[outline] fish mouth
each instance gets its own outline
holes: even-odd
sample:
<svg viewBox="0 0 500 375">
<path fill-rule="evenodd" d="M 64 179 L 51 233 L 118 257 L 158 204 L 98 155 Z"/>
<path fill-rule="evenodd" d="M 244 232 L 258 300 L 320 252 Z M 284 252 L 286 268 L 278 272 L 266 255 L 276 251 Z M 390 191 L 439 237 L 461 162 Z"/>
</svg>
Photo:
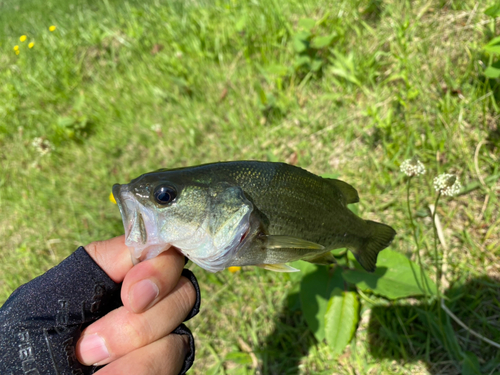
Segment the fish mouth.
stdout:
<svg viewBox="0 0 500 375">
<path fill-rule="evenodd" d="M 125 185 L 115 184 L 112 189 L 113 196 L 118 206 L 121 216 L 125 231 L 126 238 L 128 237 L 131 227 L 133 212 L 135 210 L 131 210 L 132 206 L 131 202 L 128 205 L 127 202 L 132 200 L 125 198 L 125 194 L 129 191 L 126 191 Z M 124 190 L 122 193 L 122 189 Z"/>
<path fill-rule="evenodd" d="M 131 253 L 133 263 L 136 264 L 144 260 L 150 259 L 171 247 L 171 244 L 162 242 L 156 229 L 156 219 L 154 212 L 148 211 L 146 207 L 140 204 L 126 185 L 115 184 L 111 190 L 116 201 L 121 215 L 125 233 L 125 244 L 128 246 Z"/>
</svg>

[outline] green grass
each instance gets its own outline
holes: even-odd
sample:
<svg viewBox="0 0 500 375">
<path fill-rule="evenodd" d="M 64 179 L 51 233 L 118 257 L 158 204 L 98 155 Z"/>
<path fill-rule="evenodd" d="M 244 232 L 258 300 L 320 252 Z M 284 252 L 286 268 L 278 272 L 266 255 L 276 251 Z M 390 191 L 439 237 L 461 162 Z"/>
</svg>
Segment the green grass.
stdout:
<svg viewBox="0 0 500 375">
<path fill-rule="evenodd" d="M 480 48 L 495 35 L 495 23 L 483 14 L 488 4 L 469 1 L 300 1 L 296 0 L 250 1 L 88 1 L 44 1 L 2 2 L 0 11 L 0 301 L 4 301 L 14 289 L 61 261 L 79 245 L 124 233 L 117 207 L 107 200 L 113 182 L 123 183 L 149 170 L 223 160 L 248 159 L 291 161 L 317 174 L 334 173 L 357 188 L 361 198 L 359 210 L 362 217 L 390 223 L 399 233 L 391 248 L 414 258 L 415 246 L 407 217 L 405 180 L 398 167 L 403 160 L 417 153 L 427 167 L 427 174 L 413 183 L 412 195 L 424 264 L 433 276 L 432 228 L 428 207 L 434 200 L 432 180 L 438 173 L 455 172 L 468 192 L 453 199 L 443 199 L 438 211 L 448 244 L 445 276 L 450 284 L 448 305 L 468 326 L 499 343 L 500 230 L 499 199 L 500 132 L 497 112 L 498 83 L 481 74 L 489 57 Z M 362 299 L 362 313 L 355 340 L 337 360 L 325 342 L 316 342 L 297 306 L 297 280 L 285 275 L 249 268 L 233 275 L 227 272 L 211 275 L 193 266 L 202 286 L 202 313 L 189 324 L 197 338 L 197 359 L 192 374 L 254 374 L 256 366 L 265 374 L 398 373 L 459 374 L 450 350 L 443 349 L 429 331 L 419 312 L 427 310 L 420 300 L 410 299 L 391 303 L 372 295 Z M 332 36 L 331 46 L 305 51 L 322 62 L 318 72 L 310 72 L 307 65 L 299 65 L 302 54 L 294 49 L 294 36 L 302 30 L 305 17 L 317 20 L 313 35 Z M 460 347 L 477 355 L 486 373 L 500 373 L 498 352 L 454 325 Z M 44 155 L 32 144 L 37 136 L 50 143 L 52 151 Z M 26 33 L 29 39 L 21 44 L 18 38 Z M 20 55 L 14 54 L 13 46 L 20 45 Z M 246 350 L 254 352 L 256 364 Z"/>
</svg>

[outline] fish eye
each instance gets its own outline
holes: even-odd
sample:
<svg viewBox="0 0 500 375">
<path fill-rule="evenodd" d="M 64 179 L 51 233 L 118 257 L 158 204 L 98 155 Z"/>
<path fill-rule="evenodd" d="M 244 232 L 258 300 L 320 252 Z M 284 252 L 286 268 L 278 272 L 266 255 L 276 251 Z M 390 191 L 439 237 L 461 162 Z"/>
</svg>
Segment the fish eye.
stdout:
<svg viewBox="0 0 500 375">
<path fill-rule="evenodd" d="M 172 186 L 166 185 L 160 185 L 155 188 L 155 189 L 153 193 L 154 198 L 157 203 L 161 205 L 165 205 L 171 202 L 176 198 L 177 194 L 176 190 Z"/>
</svg>

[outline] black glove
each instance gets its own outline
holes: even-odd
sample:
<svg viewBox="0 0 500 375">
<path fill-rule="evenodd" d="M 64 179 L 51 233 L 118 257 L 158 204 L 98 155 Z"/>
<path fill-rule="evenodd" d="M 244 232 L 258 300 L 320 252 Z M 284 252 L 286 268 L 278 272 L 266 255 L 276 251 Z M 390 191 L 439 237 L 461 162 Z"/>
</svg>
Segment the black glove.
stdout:
<svg viewBox="0 0 500 375">
<path fill-rule="evenodd" d="M 100 367 L 81 365 L 76 358 L 75 347 L 83 329 L 106 314 L 122 305 L 120 294 L 121 285 L 112 281 L 87 253 L 82 246 L 57 266 L 30 282 L 20 287 L 14 292 L 0 309 L 0 375 L 37 375 L 94 374 Z M 185 325 L 181 324 L 173 333 L 189 336 L 190 351 L 185 360 L 181 373 L 184 374 L 193 364 L 195 352 L 194 339 L 190 331 Z M 191 271 L 184 269 L 182 274 L 192 282 L 197 294 L 195 306 L 186 319 L 190 319 L 198 313 L 200 304 L 200 291 L 196 278 Z"/>
</svg>

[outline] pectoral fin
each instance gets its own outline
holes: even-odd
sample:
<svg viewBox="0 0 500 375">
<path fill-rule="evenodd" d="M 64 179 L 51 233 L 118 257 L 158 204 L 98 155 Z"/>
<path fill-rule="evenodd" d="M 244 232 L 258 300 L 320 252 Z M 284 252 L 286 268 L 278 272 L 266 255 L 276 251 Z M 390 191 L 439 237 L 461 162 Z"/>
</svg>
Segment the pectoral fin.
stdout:
<svg viewBox="0 0 500 375">
<path fill-rule="evenodd" d="M 262 268 L 268 270 L 276 272 L 297 272 L 301 271 L 297 269 L 292 267 L 285 264 L 259 264 L 261 265 L 257 265 L 257 266 Z"/>
<path fill-rule="evenodd" d="M 308 241 L 298 238 L 288 236 L 270 235 L 266 236 L 266 248 L 271 249 L 279 249 L 283 248 L 294 249 L 319 250 L 323 250 L 325 246 L 312 242 Z"/>
</svg>

